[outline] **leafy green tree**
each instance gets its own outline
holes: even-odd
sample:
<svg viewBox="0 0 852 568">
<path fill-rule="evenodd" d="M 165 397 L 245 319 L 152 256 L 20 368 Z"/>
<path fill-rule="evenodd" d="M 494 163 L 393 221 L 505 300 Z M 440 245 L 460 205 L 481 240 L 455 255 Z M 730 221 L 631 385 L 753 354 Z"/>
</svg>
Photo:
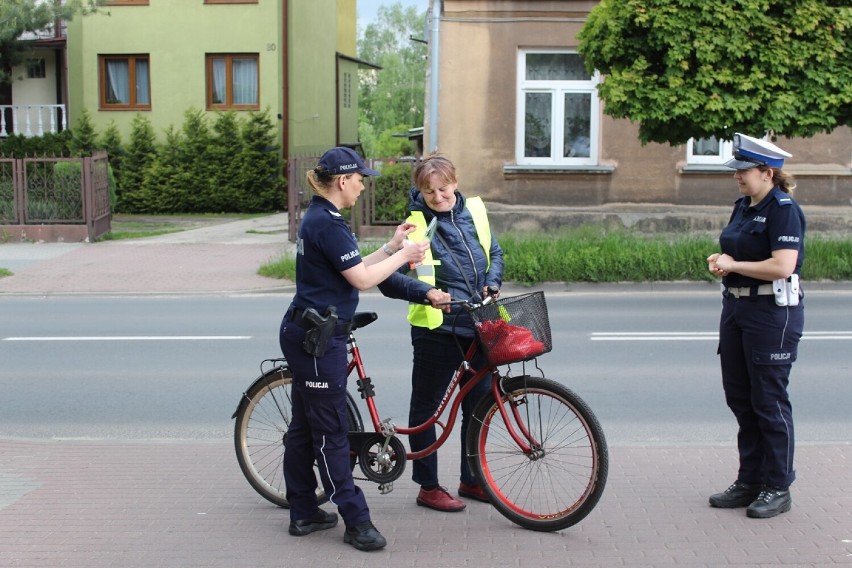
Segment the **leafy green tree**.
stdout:
<svg viewBox="0 0 852 568">
<path fill-rule="evenodd" d="M 77 14 L 85 15 L 96 10 L 97 6 L 103 4 L 103 0 L 67 0 L 60 2 L 37 0 L 0 0 L 0 84 L 9 84 L 13 79 L 11 72 L 12 68 L 26 60 L 31 48 L 31 42 L 21 40 L 21 35 L 30 32 L 36 32 L 49 27 L 57 20 L 70 20 Z"/>
<path fill-rule="evenodd" d="M 598 90 L 608 115 L 638 123 L 641 143 L 656 142 L 676 144 L 685 142 L 691 137 L 717 137 L 729 140 L 736 131 L 760 134 L 766 131 L 792 136 L 807 137 L 852 123 L 852 9 L 849 0 L 738 0 L 727 2 L 703 0 L 602 0 L 592 11 L 579 36 L 579 48 L 589 71 L 598 70 L 606 76 Z"/>
<path fill-rule="evenodd" d="M 413 7 L 405 8 L 398 2 L 389 6 L 379 7 L 376 20 L 368 25 L 358 40 L 358 58 L 382 66 L 381 70 L 362 71 L 359 89 L 359 136 L 364 145 L 367 154 L 375 156 L 391 149 L 377 145 L 379 139 L 394 134 L 405 134 L 408 129 L 423 125 L 425 98 L 426 55 L 427 49 L 425 44 L 410 38 L 423 40 L 426 18 L 425 11 L 420 13 Z M 402 143 L 408 148 L 408 140 L 401 138 Z"/>
</svg>

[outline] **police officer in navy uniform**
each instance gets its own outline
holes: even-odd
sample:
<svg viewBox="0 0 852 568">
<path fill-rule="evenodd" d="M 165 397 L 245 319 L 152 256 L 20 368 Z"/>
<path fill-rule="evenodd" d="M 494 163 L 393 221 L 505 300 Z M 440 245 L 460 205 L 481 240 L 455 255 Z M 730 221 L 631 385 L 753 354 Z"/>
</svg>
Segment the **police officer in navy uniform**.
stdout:
<svg viewBox="0 0 852 568">
<path fill-rule="evenodd" d="M 338 515 L 320 510 L 316 496 L 317 482 L 313 467 L 316 461 L 324 490 L 343 518 L 345 526 L 344 541 L 360 550 L 375 550 L 385 547 L 386 541 L 372 523 L 363 493 L 354 483 L 351 467 L 346 400 L 348 331 L 358 303 L 359 291 L 371 288 L 405 265 L 422 261 L 429 241 L 402 247 L 405 236 L 415 228 L 408 223 L 398 226 L 391 241 L 380 250 L 362 258 L 356 239 L 339 210 L 353 206 L 364 188 L 363 177 L 380 175 L 377 171 L 367 168 L 358 154 L 349 148 L 337 147 L 324 152 L 317 167 L 307 172 L 307 181 L 316 194 L 301 221 L 297 242 L 296 273 L 296 293 L 281 323 L 279 341 L 293 374 L 292 397 L 292 416 L 286 440 L 283 468 L 287 499 L 290 505 L 290 535 L 301 536 L 336 526 Z M 318 349 L 304 338 L 318 327 L 312 310 L 334 324 L 327 342 Z M 332 314 L 336 309 L 336 325 Z"/>
<path fill-rule="evenodd" d="M 741 134 L 734 134 L 734 157 L 724 165 L 736 170 L 734 177 L 743 195 L 735 204 L 729 223 L 719 238 L 721 252 L 707 257 L 710 272 L 722 278 L 723 300 L 719 336 L 719 351 L 725 399 L 738 422 L 739 471 L 736 480 L 728 489 L 709 498 L 710 506 L 724 508 L 747 507 L 747 517 L 770 518 L 790 510 L 792 502 L 789 488 L 795 478 L 793 418 L 787 388 L 792 364 L 797 358 L 797 348 L 803 329 L 804 315 L 798 278 L 804 258 L 805 218 L 800 206 L 790 197 L 796 183 L 782 170 L 784 159 L 792 156 L 770 142 Z"/>
</svg>

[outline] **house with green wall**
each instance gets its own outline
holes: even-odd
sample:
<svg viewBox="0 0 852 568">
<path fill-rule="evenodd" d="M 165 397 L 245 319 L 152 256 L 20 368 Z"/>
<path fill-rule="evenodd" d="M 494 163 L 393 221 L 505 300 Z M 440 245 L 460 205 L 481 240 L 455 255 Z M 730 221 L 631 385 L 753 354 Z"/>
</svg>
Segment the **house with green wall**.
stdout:
<svg viewBox="0 0 852 568">
<path fill-rule="evenodd" d="M 135 114 L 144 114 L 161 138 L 169 127 L 181 128 L 187 110 L 201 110 L 208 113 L 266 111 L 279 128 L 278 136 L 284 156 L 317 154 L 334 145 L 357 145 L 358 87 L 358 67 L 371 65 L 356 58 L 356 0 L 108 0 L 97 13 L 70 21 L 67 32 L 67 104 L 72 125 L 86 108 L 98 133 L 114 122 L 125 141 L 129 136 Z"/>
</svg>

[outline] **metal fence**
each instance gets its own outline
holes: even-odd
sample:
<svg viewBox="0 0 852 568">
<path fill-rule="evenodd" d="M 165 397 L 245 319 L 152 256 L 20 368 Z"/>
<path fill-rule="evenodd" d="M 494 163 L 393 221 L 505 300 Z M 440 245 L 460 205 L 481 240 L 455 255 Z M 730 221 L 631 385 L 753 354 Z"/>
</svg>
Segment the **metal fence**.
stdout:
<svg viewBox="0 0 852 568">
<path fill-rule="evenodd" d="M 0 233 L 5 239 L 14 238 L 50 241 L 63 240 L 77 241 L 86 240 L 92 241 L 110 230 L 111 216 L 108 157 L 104 151 L 90 157 L 80 158 L 38 157 L 26 158 L 0 158 Z"/>
</svg>

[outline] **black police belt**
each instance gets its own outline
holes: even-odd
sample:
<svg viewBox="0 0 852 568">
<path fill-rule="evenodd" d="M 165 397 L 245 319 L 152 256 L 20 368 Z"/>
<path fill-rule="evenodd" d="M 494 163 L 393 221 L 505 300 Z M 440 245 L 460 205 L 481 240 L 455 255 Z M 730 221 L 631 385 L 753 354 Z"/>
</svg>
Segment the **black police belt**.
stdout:
<svg viewBox="0 0 852 568">
<path fill-rule="evenodd" d="M 730 296 L 738 299 L 744 297 L 768 295 L 774 295 L 772 284 L 762 284 L 757 286 L 733 288 L 729 287 L 724 288 L 723 292 L 726 296 Z"/>
<path fill-rule="evenodd" d="M 315 325 L 305 317 L 303 311 L 299 309 L 294 308 L 290 310 L 287 319 L 304 330 L 309 330 L 315 327 Z M 338 322 L 336 325 L 334 335 L 348 335 L 352 327 L 351 321 L 346 321 L 344 322 Z"/>
</svg>

